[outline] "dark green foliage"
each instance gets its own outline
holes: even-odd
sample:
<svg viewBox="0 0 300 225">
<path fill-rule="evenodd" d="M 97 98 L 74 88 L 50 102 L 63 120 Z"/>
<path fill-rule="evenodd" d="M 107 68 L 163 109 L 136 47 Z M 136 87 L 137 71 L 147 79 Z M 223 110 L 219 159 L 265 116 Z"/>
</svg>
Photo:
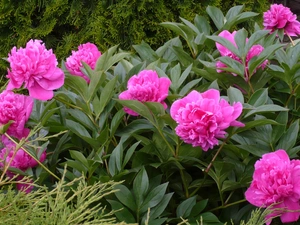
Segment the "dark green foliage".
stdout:
<svg viewBox="0 0 300 225">
<path fill-rule="evenodd" d="M 242 4 L 246 4 L 246 10 L 258 12 L 263 12 L 268 6 L 268 1 L 262 1 L 250 0 L 252 1 L 238 0 L 225 1 L 217 0 L 210 1 L 194 0 L 120 0 L 114 1 L 108 0 L 104 1 L 88 0 L 90 1 L 68 0 L 32 0 L 16 1 L 0 0 L 0 53 L 1 57 L 6 57 L 8 53 L 13 46 L 23 46 L 31 38 L 41 39 L 46 43 L 48 48 L 53 48 L 59 59 L 63 59 L 70 54 L 71 50 L 76 48 L 79 44 L 88 41 L 96 43 L 102 51 L 113 45 L 120 44 L 123 49 L 130 49 L 132 44 L 138 44 L 143 40 L 152 46 L 157 47 L 172 37 L 172 34 L 167 30 L 158 24 L 165 21 L 179 21 L 179 16 L 191 21 L 196 14 L 202 15 L 206 15 L 205 10 L 208 5 L 221 7 L 224 13 L 232 6 Z M 1 66 L 7 65 L 2 62 Z"/>
</svg>

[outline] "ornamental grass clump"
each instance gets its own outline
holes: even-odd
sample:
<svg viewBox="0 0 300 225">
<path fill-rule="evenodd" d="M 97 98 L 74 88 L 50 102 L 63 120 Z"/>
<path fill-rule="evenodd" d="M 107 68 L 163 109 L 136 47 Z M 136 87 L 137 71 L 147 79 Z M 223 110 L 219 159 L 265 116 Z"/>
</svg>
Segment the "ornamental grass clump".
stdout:
<svg viewBox="0 0 300 225">
<path fill-rule="evenodd" d="M 117 222 L 146 225 L 179 224 L 202 224 L 211 225 L 234 224 L 271 224 L 295 222 L 299 220 L 299 171 L 300 142 L 299 129 L 300 81 L 299 76 L 300 54 L 300 43 L 283 43 L 283 36 L 292 33 L 289 23 L 296 23 L 292 14 L 284 25 L 266 30 L 262 24 L 256 24 L 253 30 L 239 29 L 240 24 L 262 15 L 252 12 L 244 12 L 244 6 L 234 6 L 225 14 L 218 8 L 210 6 L 206 10 L 210 19 L 197 15 L 192 22 L 182 18 L 180 23 L 163 22 L 162 26 L 178 35 L 155 50 L 145 42 L 133 46 L 134 52 L 126 52 L 115 46 L 102 53 L 90 42 L 81 45 L 66 59 L 61 59 L 61 70 L 57 65 L 56 55 L 39 40 L 30 40 L 25 48 L 14 48 L 9 55 L 8 84 L 0 90 L 0 162 L 2 190 L 0 196 L 23 198 L 29 204 L 18 209 L 42 215 L 47 224 L 95 224 L 100 215 L 113 215 Z M 110 186 L 108 192 L 98 194 L 106 185 Z M 21 218 L 17 212 L 16 217 L 9 211 L 9 219 Z M 0 215 L 7 208 L 11 209 L 7 203 L 0 209 Z M 36 194 L 37 198 L 31 203 L 28 199 Z M 36 224 L 42 224 L 37 216 Z"/>
</svg>

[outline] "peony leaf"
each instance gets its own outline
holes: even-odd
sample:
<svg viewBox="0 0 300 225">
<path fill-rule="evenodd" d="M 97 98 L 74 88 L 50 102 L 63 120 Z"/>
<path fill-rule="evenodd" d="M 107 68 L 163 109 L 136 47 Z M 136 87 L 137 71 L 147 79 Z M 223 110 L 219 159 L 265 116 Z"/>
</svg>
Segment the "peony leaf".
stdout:
<svg viewBox="0 0 300 225">
<path fill-rule="evenodd" d="M 206 9 L 207 14 L 208 14 L 214 23 L 218 30 L 221 30 L 224 25 L 225 20 L 224 16 L 222 12 L 219 8 L 212 6 L 208 6 Z"/>
</svg>

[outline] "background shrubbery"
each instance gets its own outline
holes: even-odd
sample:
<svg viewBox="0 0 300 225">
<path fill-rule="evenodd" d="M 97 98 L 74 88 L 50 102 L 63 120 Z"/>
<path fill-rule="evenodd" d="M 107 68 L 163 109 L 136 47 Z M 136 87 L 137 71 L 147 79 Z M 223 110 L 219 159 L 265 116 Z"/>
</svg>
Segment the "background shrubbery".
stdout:
<svg viewBox="0 0 300 225">
<path fill-rule="evenodd" d="M 84 1 L 78 0 L 52 0 L 48 1 L 42 0 L 30 0 L 18 1 L 0 0 L 0 56 L 5 58 L 13 46 L 24 46 L 29 39 L 41 39 L 46 43 L 47 47 L 53 49 L 59 60 L 63 59 L 69 55 L 79 44 L 89 41 L 95 43 L 101 51 L 105 51 L 109 47 L 119 44 L 124 49 L 129 50 L 132 44 L 138 44 L 143 40 L 155 48 L 159 47 L 166 41 L 174 36 L 170 31 L 158 25 L 165 21 L 179 21 L 179 16 L 191 21 L 197 14 L 207 16 L 205 10 L 208 5 L 219 7 L 225 13 L 231 6 L 245 4 L 245 10 L 261 13 L 267 9 L 269 5 L 269 0 L 252 0 L 248 1 L 244 0 L 229 0 L 225 1 L 219 0 L 171 0 L 167 1 L 163 0 L 103 0 L 99 1 L 95 0 Z M 3 72 L 6 69 L 7 65 L 3 60 L 0 64 Z"/>
</svg>

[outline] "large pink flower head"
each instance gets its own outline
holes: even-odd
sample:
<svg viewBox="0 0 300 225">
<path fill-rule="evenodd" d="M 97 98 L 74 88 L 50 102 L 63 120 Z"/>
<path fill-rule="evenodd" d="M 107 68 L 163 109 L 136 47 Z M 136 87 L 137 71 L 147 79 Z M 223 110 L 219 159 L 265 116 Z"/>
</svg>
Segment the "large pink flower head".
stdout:
<svg viewBox="0 0 300 225">
<path fill-rule="evenodd" d="M 82 44 L 78 47 L 78 51 L 72 51 L 72 55 L 67 58 L 66 61 L 66 67 L 69 72 L 73 75 L 79 76 L 83 78 L 88 82 L 91 80 L 85 75 L 83 73 L 80 68 L 83 68 L 82 62 L 84 62 L 89 65 L 92 69 L 94 69 L 97 61 L 100 56 L 101 56 L 101 52 L 98 50 L 97 46 L 91 43 L 84 43 L 86 44 Z"/>
<path fill-rule="evenodd" d="M 25 128 L 25 124 L 28 120 L 32 111 L 33 105 L 33 100 L 31 97 L 19 94 L 16 94 L 11 91 L 4 90 L 0 95 L 0 126 L 9 122 L 9 120 L 13 120 L 14 121 L 10 126 L 7 131 L 8 134 L 20 139 L 27 136 L 29 133 L 29 129 Z"/>
<path fill-rule="evenodd" d="M 241 122 L 235 121 L 240 115 L 242 111 L 242 105 L 240 102 L 234 103 L 232 107 L 226 100 L 220 98 L 220 92 L 217 90 L 211 89 L 202 93 L 195 91 L 190 92 L 187 96 L 174 102 L 170 109 L 171 117 L 176 121 L 178 125 L 175 130 L 178 136 L 185 142 L 194 146 L 192 147 L 200 146 L 205 151 L 212 148 L 216 145 L 218 145 L 218 138 L 224 138 L 226 134 L 225 130 L 231 126 L 245 126 Z"/>
<path fill-rule="evenodd" d="M 137 100 L 143 102 L 156 102 L 161 103 L 166 110 L 167 106 L 164 101 L 168 95 L 169 87 L 171 83 L 170 79 L 165 77 L 160 78 L 156 72 L 152 70 L 143 70 L 137 75 L 132 76 L 129 80 L 127 84 L 128 90 L 124 91 L 119 95 L 119 99 L 126 100 Z M 138 114 L 129 108 L 125 107 L 124 111 L 131 115 L 137 116 Z"/>
<path fill-rule="evenodd" d="M 291 36 L 296 36 L 300 34 L 300 22 L 298 21 L 297 20 L 297 16 L 291 12 L 290 8 L 286 7 L 281 4 L 272 4 L 267 12 L 264 12 L 263 19 L 264 19 L 263 24 L 265 28 L 265 29 L 273 31 L 279 29 L 283 29 L 285 34 L 287 34 Z"/>
<path fill-rule="evenodd" d="M 280 149 L 275 152 L 264 154 L 260 160 L 255 163 L 255 169 L 252 182 L 245 194 L 247 201 L 258 207 L 267 207 L 273 204 L 272 209 L 275 209 L 274 213 L 267 216 L 267 218 L 280 215 L 281 221 L 284 223 L 298 221 L 300 214 L 300 160 L 290 160 L 285 150 Z M 267 224 L 272 223 L 270 218 Z"/>
<path fill-rule="evenodd" d="M 245 72 L 244 74 L 246 81 L 249 79 L 249 75 L 248 64 L 250 60 L 254 57 L 259 55 L 264 49 L 261 45 L 257 44 L 258 45 L 253 45 L 248 52 L 246 56 L 245 68 Z M 221 56 L 226 56 L 231 58 L 239 62 L 240 63 L 242 63 L 242 60 L 232 52 L 224 46 L 216 42 L 216 46 Z M 228 40 L 237 48 L 237 46 L 234 39 L 236 32 L 237 31 L 235 31 L 231 33 L 229 31 L 225 30 L 218 35 Z M 221 62 L 222 61 L 217 61 L 216 65 L 217 69 L 217 72 L 222 72 L 224 71 L 220 68 L 225 68 L 228 66 Z M 257 67 L 257 69 L 260 68 L 265 69 L 267 62 L 268 64 L 268 60 L 265 60 L 262 64 Z M 237 75 L 233 73 L 234 77 L 235 76 Z"/>
<path fill-rule="evenodd" d="M 47 50 L 45 46 L 41 40 L 30 40 L 26 45 L 26 47 L 18 49 L 14 46 L 9 55 L 8 60 L 10 64 L 10 69 L 7 76 L 10 80 L 7 89 L 11 90 L 15 88 L 20 88 L 24 82 L 24 87 L 28 89 L 29 95 L 36 99 L 43 100 L 50 100 L 53 96 L 53 90 L 60 88 L 64 83 L 64 74 L 62 70 L 57 67 L 58 63 L 56 57 L 51 50 Z"/>
</svg>

